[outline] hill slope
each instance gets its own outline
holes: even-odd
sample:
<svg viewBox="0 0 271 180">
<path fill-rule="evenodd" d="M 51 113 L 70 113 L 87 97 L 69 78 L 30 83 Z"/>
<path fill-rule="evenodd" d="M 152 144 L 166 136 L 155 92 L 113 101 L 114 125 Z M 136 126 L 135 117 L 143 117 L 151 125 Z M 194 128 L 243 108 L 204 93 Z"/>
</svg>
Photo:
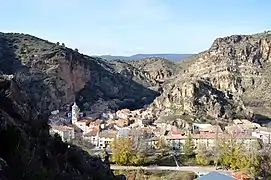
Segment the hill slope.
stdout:
<svg viewBox="0 0 271 180">
<path fill-rule="evenodd" d="M 0 33 L 0 71 L 6 74 L 14 74 L 16 80 L 20 82 L 33 102 L 35 102 L 40 112 L 45 112 L 57 108 L 66 103 L 70 103 L 77 99 L 82 106 L 87 110 L 94 111 L 104 110 L 109 108 L 116 109 L 123 106 L 127 106 L 131 108 L 139 108 L 145 104 L 151 102 L 159 94 L 130 79 L 117 72 L 105 61 L 99 58 L 95 58 L 84 55 L 70 49 L 29 35 L 14 33 Z"/>
<path fill-rule="evenodd" d="M 109 61 L 84 55 L 70 49 L 29 35 L 19 34 L 0 34 L 0 73 L 9 74 L 14 74 L 16 79 L 42 113 L 59 107 L 65 103 L 69 103 L 77 99 L 84 109 L 96 112 L 100 112 L 107 109 L 116 109 L 124 107 L 133 108 L 139 108 L 152 102 L 151 108 L 160 112 L 166 109 L 171 109 L 172 113 L 191 116 L 195 119 L 214 119 L 221 118 L 226 119 L 239 118 L 252 118 L 252 110 L 257 114 L 270 116 L 271 105 L 270 86 L 270 32 L 251 35 L 235 35 L 216 39 L 209 50 L 186 58 L 178 62 L 172 62 L 162 58 L 148 58 L 130 61 L 113 60 Z M 162 93 L 158 98 L 159 93 Z"/>
<path fill-rule="evenodd" d="M 188 63 L 183 67 L 183 72 L 171 80 L 167 82 L 163 89 L 163 94 L 156 99 L 154 105 L 157 109 L 166 108 L 174 109 L 181 112 L 193 115 L 196 117 L 223 118 L 227 119 L 239 117 L 244 117 L 251 116 L 251 110 L 254 110 L 256 114 L 260 114 L 270 116 L 271 104 L 271 97 L 270 93 L 271 83 L 270 73 L 271 63 L 271 38 L 270 31 L 252 35 L 235 35 L 216 39 L 209 50 L 192 57 L 193 61 L 188 60 Z M 183 66 L 182 61 L 178 65 Z"/>
<path fill-rule="evenodd" d="M 163 82 L 171 78 L 179 73 L 180 69 L 175 63 L 163 58 L 145 58 L 143 59 L 128 61 L 128 63 L 145 73 L 147 77 L 154 80 L 159 82 Z"/>
<path fill-rule="evenodd" d="M 74 146 L 68 147 L 68 145 L 62 142 L 61 138 L 56 136 L 52 138 L 49 134 L 49 127 L 46 121 L 39 116 L 36 111 L 35 106 L 20 87 L 20 83 L 8 76 L 0 75 L 0 141 L 1 145 L 0 152 L 0 180 L 15 180 L 19 179 L 32 180 L 40 179 L 41 180 L 53 180 L 57 179 L 62 180 L 75 180 L 73 179 L 83 180 L 90 179 L 88 180 L 115 179 L 115 178 L 107 165 L 102 162 L 99 158 L 90 156 L 85 152 Z"/>
<path fill-rule="evenodd" d="M 152 57 L 161 58 L 167 59 L 171 61 L 178 61 L 190 56 L 194 54 L 135 54 L 137 55 L 127 56 L 115 56 L 107 55 L 97 56 L 99 57 L 108 60 L 118 60 L 116 59 L 123 60 L 136 60 L 148 58 L 154 58 Z"/>
</svg>

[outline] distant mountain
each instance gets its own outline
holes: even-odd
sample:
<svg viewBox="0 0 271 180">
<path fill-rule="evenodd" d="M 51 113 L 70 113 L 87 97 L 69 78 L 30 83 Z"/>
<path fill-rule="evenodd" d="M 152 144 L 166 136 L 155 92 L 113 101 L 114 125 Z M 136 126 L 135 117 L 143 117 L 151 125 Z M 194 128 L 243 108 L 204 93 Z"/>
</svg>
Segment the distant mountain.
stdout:
<svg viewBox="0 0 271 180">
<path fill-rule="evenodd" d="M 98 57 L 108 60 L 114 60 L 118 59 L 123 60 L 136 60 L 145 58 L 156 57 L 164 58 L 172 61 L 177 61 L 182 59 L 193 55 L 194 54 L 135 54 L 137 55 L 127 56 L 118 56 L 104 55 L 98 56 Z"/>
</svg>

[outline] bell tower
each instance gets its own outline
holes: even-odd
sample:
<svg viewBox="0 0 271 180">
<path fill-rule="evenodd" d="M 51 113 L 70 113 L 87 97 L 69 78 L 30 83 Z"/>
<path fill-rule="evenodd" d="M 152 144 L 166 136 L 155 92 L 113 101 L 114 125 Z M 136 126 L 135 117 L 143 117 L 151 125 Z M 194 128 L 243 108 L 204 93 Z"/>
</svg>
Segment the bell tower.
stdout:
<svg viewBox="0 0 271 180">
<path fill-rule="evenodd" d="M 72 107 L 72 124 L 73 124 L 78 121 L 79 115 L 80 110 L 75 101 Z"/>
</svg>

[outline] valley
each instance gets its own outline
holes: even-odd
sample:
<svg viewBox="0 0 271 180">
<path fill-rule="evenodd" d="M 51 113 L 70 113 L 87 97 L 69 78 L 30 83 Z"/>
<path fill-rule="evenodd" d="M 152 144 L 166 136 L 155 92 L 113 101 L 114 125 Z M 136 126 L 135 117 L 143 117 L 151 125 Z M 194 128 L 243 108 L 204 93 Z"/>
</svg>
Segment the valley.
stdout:
<svg viewBox="0 0 271 180">
<path fill-rule="evenodd" d="M 10 130 L 5 130 L 6 126 L 23 135 L 22 140 L 29 143 L 22 145 L 26 151 L 16 151 L 22 165 L 27 162 L 42 169 L 35 178 L 42 177 L 44 170 L 53 177 L 56 173 L 64 178 L 75 161 L 71 160 L 74 153 L 82 154 L 78 158 L 84 162 L 79 167 L 73 168 L 74 174 L 69 175 L 76 177 L 80 175 L 89 176 L 89 172 L 82 170 L 87 167 L 94 171 L 94 164 L 99 164 L 99 174 L 105 174 L 110 179 L 115 178 L 109 168 L 109 164 L 92 154 L 87 154 L 71 144 L 85 143 L 94 147 L 83 149 L 87 151 L 94 149 L 112 151 L 112 156 L 116 158 L 111 144 L 116 141 L 116 137 L 124 137 L 125 142 L 136 144 L 139 152 L 143 151 L 145 155 L 134 153 L 134 161 L 124 163 L 123 165 L 137 165 L 157 162 L 171 151 L 185 153 L 187 139 L 191 139 L 191 146 L 196 149 L 203 143 L 208 152 L 213 152 L 217 138 L 229 140 L 237 133 L 235 138 L 243 142 L 249 147 L 259 141 L 266 146 L 270 140 L 270 133 L 269 126 L 271 107 L 271 97 L 270 93 L 271 83 L 270 75 L 271 59 L 271 33 L 267 31 L 262 33 L 247 35 L 234 35 L 216 39 L 208 50 L 195 55 L 189 56 L 177 62 L 170 61 L 161 57 L 151 57 L 133 60 L 106 60 L 99 57 L 93 57 L 79 53 L 78 49 L 71 49 L 60 43 L 53 43 L 30 35 L 17 33 L 0 33 L 0 68 L 1 106 L 0 110 L 3 127 L 1 132 L 5 138 L 11 138 Z M 50 152 L 47 159 L 62 167 L 55 172 L 48 172 L 50 165 L 37 165 L 38 159 L 46 155 L 46 151 Z M 10 153 L 4 152 L 4 158 L 13 167 L 17 167 Z M 35 160 L 23 159 L 22 154 L 30 154 L 34 152 L 32 156 Z M 145 156 L 155 161 L 140 162 Z M 23 169 L 30 174 L 35 168 Z M 53 161 L 54 157 L 61 157 L 65 159 Z M 15 145 L 4 144 L 14 150 Z M 58 143 L 59 147 L 52 147 L 53 143 Z M 55 148 L 60 148 L 58 153 L 54 154 Z M 22 172 L 18 172 L 17 177 L 23 176 Z M 214 162 L 213 156 L 208 165 Z M 195 164 L 195 153 L 192 159 Z M 128 142 L 126 138 L 134 140 Z M 87 163 L 89 158 L 94 158 Z M 42 141 L 48 140 L 47 144 Z M 44 163 L 48 161 L 44 158 Z M 163 140 L 162 146 L 160 140 Z"/>
</svg>

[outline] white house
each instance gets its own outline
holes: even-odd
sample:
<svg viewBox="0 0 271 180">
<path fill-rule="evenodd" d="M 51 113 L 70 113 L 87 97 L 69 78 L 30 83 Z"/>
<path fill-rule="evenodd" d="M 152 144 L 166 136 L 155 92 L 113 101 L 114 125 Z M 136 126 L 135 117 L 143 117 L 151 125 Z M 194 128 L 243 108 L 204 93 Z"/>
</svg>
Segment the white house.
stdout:
<svg viewBox="0 0 271 180">
<path fill-rule="evenodd" d="M 110 148 L 110 146 L 112 142 L 116 138 L 117 132 L 112 130 L 108 130 L 104 131 L 101 131 L 99 134 L 99 147 L 100 149 L 105 148 Z"/>
<path fill-rule="evenodd" d="M 252 135 L 253 136 L 260 139 L 265 143 L 271 143 L 271 129 L 269 129 L 265 127 L 259 127 L 261 128 L 257 128 L 254 132 L 253 130 Z"/>
<path fill-rule="evenodd" d="M 52 113 L 50 114 L 54 115 L 59 114 L 60 111 L 59 110 L 55 110 L 50 112 Z"/>
<path fill-rule="evenodd" d="M 238 142 L 243 143 L 247 146 L 245 147 L 251 147 L 251 144 L 257 142 L 257 138 L 252 136 L 246 135 L 239 135 L 235 137 L 232 136 L 227 134 L 221 134 L 218 136 L 217 136 L 214 134 L 192 134 L 191 137 L 192 142 L 195 147 L 199 147 L 199 146 L 203 145 L 207 148 L 213 148 L 216 144 L 217 141 L 215 140 L 222 141 L 220 140 L 225 141 L 235 140 Z M 177 136 L 172 135 L 168 135 L 166 136 L 165 137 L 166 142 L 171 148 L 176 149 L 183 149 L 184 145 L 185 145 L 185 141 L 187 138 L 187 136 L 185 135 L 175 135 Z"/>
<path fill-rule="evenodd" d="M 99 131 L 95 130 L 94 130 L 92 131 L 91 131 L 87 133 L 86 132 L 83 136 L 83 139 L 88 141 L 94 145 L 96 147 L 100 146 L 99 145 Z"/>
<path fill-rule="evenodd" d="M 74 128 L 73 127 L 65 126 L 56 126 L 52 125 L 50 130 L 50 134 L 54 135 L 55 133 L 59 134 L 63 141 L 69 141 L 75 138 Z"/>
<path fill-rule="evenodd" d="M 88 141 L 92 143 L 96 147 L 101 149 L 106 148 L 110 148 L 111 142 L 116 138 L 117 132 L 112 130 L 107 130 L 99 132 L 100 131 L 94 130 L 83 135 L 83 139 Z"/>
<path fill-rule="evenodd" d="M 116 113 L 117 118 L 122 119 L 128 119 L 130 114 L 131 114 L 131 111 L 128 109 L 121 109 L 123 110 L 118 110 Z"/>
</svg>

